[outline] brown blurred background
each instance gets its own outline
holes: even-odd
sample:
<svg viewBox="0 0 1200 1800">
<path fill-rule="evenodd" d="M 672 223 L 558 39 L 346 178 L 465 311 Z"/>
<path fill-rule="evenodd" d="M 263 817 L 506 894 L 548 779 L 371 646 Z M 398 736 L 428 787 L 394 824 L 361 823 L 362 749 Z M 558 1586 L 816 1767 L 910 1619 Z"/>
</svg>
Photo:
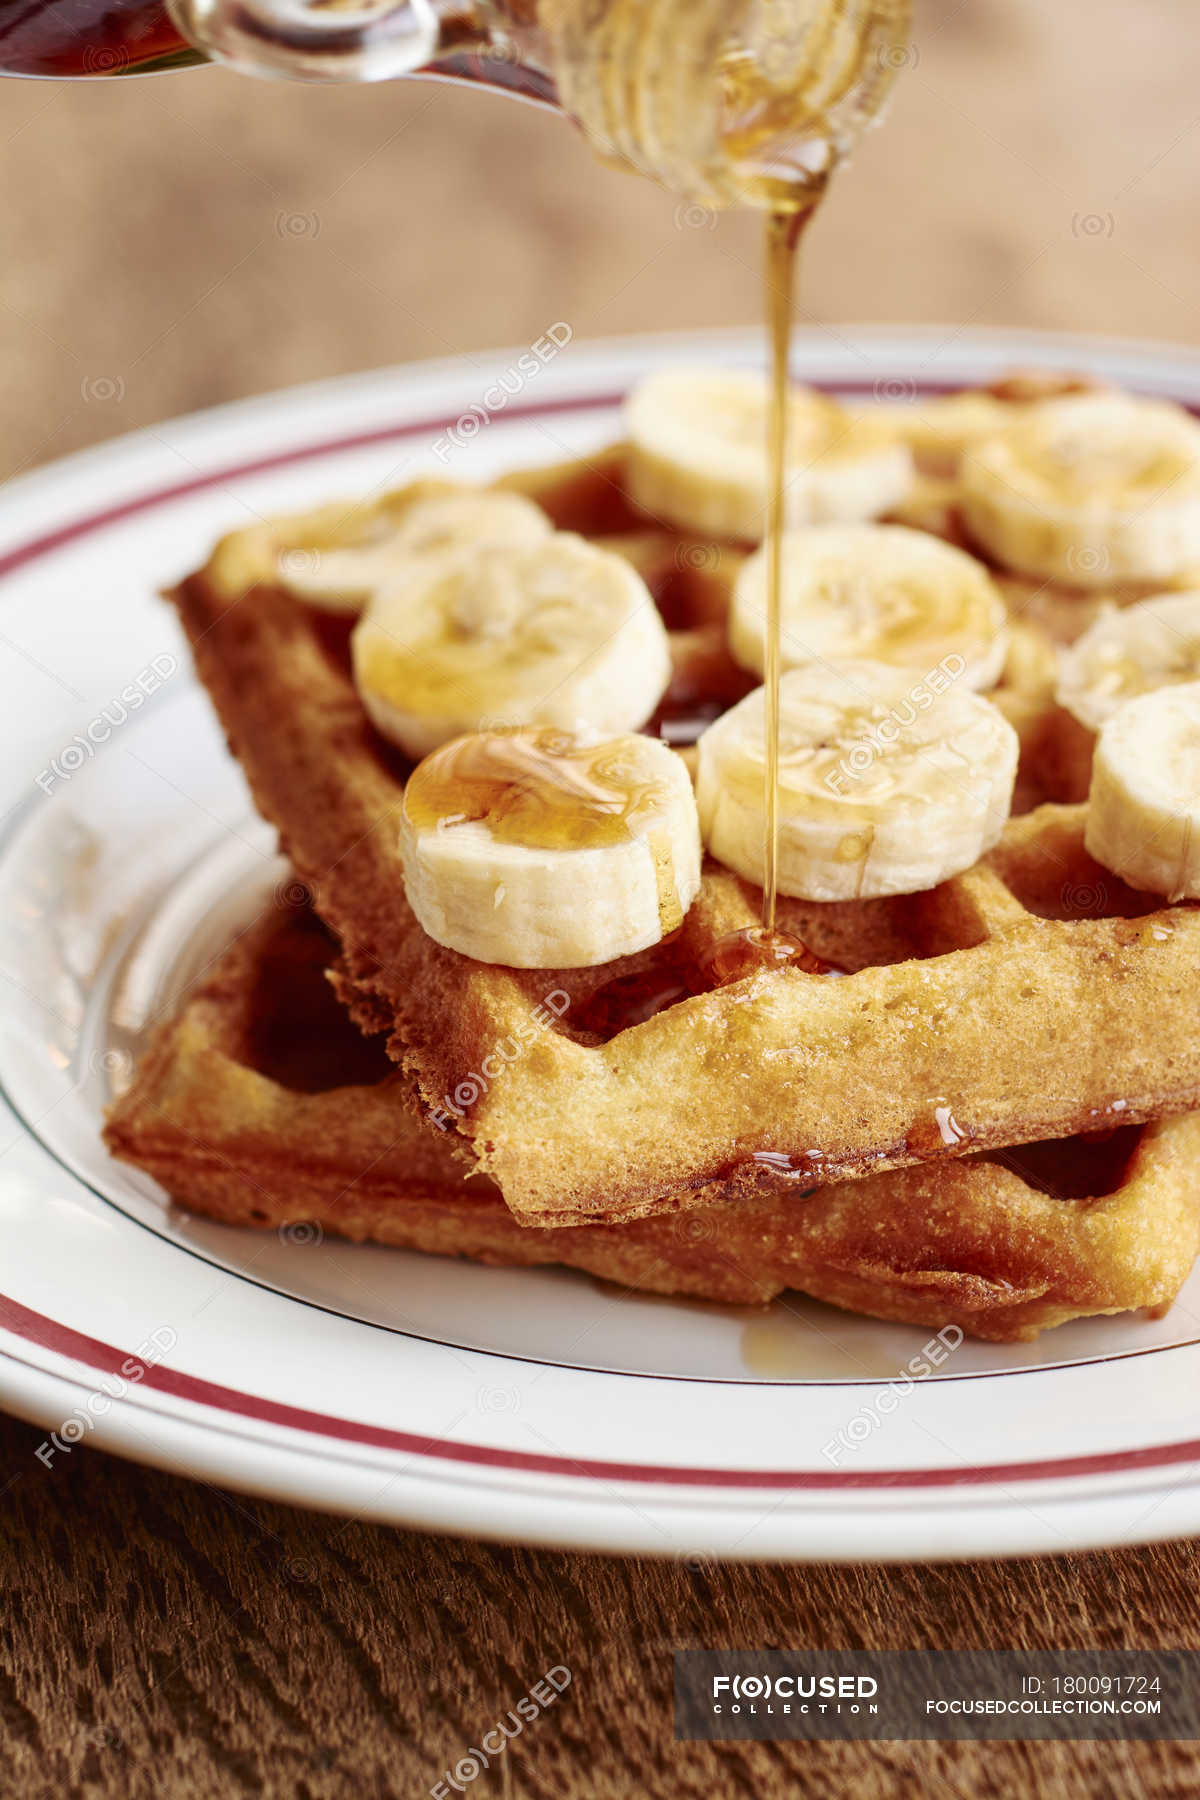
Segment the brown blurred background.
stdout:
<svg viewBox="0 0 1200 1800">
<path fill-rule="evenodd" d="M 0 476 L 177 411 L 328 374 L 531 339 L 559 317 L 583 335 L 746 322 L 757 318 L 758 229 L 751 218 L 705 219 L 640 181 L 602 170 L 562 121 L 497 97 L 418 81 L 340 92 L 256 84 L 212 68 L 146 79 L 80 83 L 0 82 L 0 319 Z M 862 319 L 1024 324 L 1197 340 L 1193 266 L 1200 150 L 1200 39 L 1191 0 L 918 0 L 914 65 L 900 81 L 890 124 L 863 147 L 814 232 L 805 278 L 804 315 L 817 324 Z"/>
</svg>

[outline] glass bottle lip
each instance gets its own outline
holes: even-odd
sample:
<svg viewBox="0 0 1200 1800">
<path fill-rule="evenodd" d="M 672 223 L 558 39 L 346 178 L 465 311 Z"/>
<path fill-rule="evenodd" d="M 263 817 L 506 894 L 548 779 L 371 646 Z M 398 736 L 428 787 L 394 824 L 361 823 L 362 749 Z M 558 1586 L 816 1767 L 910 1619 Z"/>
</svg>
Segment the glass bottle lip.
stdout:
<svg viewBox="0 0 1200 1800">
<path fill-rule="evenodd" d="M 303 0 L 164 0 L 179 34 L 206 56 L 246 73 L 311 83 L 372 82 L 414 73 L 436 57 L 442 40 L 440 9 L 430 0 L 371 0 L 350 10 L 329 11 Z"/>
</svg>

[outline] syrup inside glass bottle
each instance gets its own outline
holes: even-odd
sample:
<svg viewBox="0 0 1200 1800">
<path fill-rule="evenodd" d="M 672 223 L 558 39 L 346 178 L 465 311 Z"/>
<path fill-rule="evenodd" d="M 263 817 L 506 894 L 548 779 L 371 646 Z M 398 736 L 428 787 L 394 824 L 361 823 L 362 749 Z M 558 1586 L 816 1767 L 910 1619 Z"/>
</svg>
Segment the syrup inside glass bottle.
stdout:
<svg viewBox="0 0 1200 1800">
<path fill-rule="evenodd" d="M 66 77 L 93 78 L 179 69 L 204 60 L 175 25 L 160 0 L 35 0 L 0 0 L 0 73 L 59 79 Z"/>
</svg>

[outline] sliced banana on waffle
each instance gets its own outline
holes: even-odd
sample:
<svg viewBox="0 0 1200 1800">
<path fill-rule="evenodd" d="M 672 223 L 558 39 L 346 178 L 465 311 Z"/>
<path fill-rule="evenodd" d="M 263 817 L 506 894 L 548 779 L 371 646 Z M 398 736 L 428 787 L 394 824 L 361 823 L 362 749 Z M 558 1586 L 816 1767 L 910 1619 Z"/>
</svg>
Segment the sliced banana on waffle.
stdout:
<svg viewBox="0 0 1200 1800">
<path fill-rule="evenodd" d="M 417 495 L 409 505 L 396 509 L 384 507 L 346 527 L 354 541 L 280 551 L 277 564 L 281 583 L 295 596 L 326 611 L 357 614 L 380 589 L 394 585 L 414 556 L 436 555 L 457 550 L 481 551 L 537 545 L 551 535 L 552 526 L 544 513 L 532 502 L 516 494 L 470 489 Z"/>
<path fill-rule="evenodd" d="M 1010 810 L 1018 753 L 1017 733 L 990 701 L 956 686 L 942 673 L 914 683 L 912 673 L 869 660 L 807 665 L 783 675 L 780 686 L 780 789 L 779 888 L 782 893 L 810 900 L 830 901 L 923 891 L 970 866 L 997 841 Z M 764 872 L 766 743 L 764 690 L 758 688 L 700 736 L 697 799 L 703 839 L 714 856 L 747 879 L 761 884 Z"/>
<path fill-rule="evenodd" d="M 881 396 L 874 410 L 893 434 L 911 446 L 919 470 L 928 477 L 955 477 L 962 456 L 969 447 L 1004 430 L 1031 406 L 1080 393 L 1101 392 L 1098 381 L 1086 375 L 1051 369 L 1016 369 L 983 388 L 968 389 L 940 396 L 906 392 L 904 383 L 898 383 L 899 394 L 889 395 L 887 381 L 881 384 Z"/>
<path fill-rule="evenodd" d="M 678 927 L 699 890 L 701 851 L 695 801 L 686 766 L 659 741 L 637 735 L 590 743 L 554 731 L 524 730 L 506 734 L 476 734 L 446 744 L 418 765 L 404 791 L 400 845 L 408 899 L 423 929 L 440 944 L 481 961 L 525 968 L 563 968 L 599 965 L 648 947 Z"/>
<path fill-rule="evenodd" d="M 1200 560 L 1200 426 L 1180 409 L 1167 403 L 1103 393 L 1071 397 L 1037 406 L 1005 430 L 969 449 L 963 459 L 961 509 L 972 538 L 992 557 L 1017 572 L 1085 588 L 1105 587 L 1118 582 L 1169 581 Z"/>
<path fill-rule="evenodd" d="M 921 672 L 951 658 L 954 675 L 975 690 L 995 684 L 1003 669 L 1007 644 L 1007 613 L 1002 597 L 985 568 L 969 555 L 924 533 L 898 526 L 865 525 L 817 526 L 787 532 L 783 544 L 781 604 L 781 663 L 785 669 L 824 659 L 870 659 Z M 735 584 L 729 624 L 729 644 L 736 660 L 760 675 L 764 670 L 769 565 L 766 547 L 747 560 Z"/>
<path fill-rule="evenodd" d="M 972 444 L 1005 428 L 1013 419 L 1014 407 L 985 390 L 972 389 L 942 397 L 920 397 L 855 408 L 855 416 L 876 419 L 899 441 L 906 443 L 912 450 L 917 467 L 923 474 L 942 477 L 954 477 L 963 452 Z"/>
<path fill-rule="evenodd" d="M 647 377 L 632 395 L 626 416 L 631 443 L 627 479 L 632 502 L 653 518 L 702 535 L 756 543 L 766 536 L 768 495 L 768 382 L 754 372 L 671 369 Z M 853 414 L 829 398 L 807 389 L 793 388 L 790 401 L 786 510 L 789 525 L 869 519 L 884 513 L 905 496 L 914 478 L 910 449 L 874 419 Z"/>
<path fill-rule="evenodd" d="M 1155 597 L 1122 610 L 1113 610 L 1100 617 L 1072 646 L 1060 651 L 1057 701 L 1089 729 L 1098 732 L 1124 704 L 1146 692 L 1200 680 L 1200 590 Z"/>
<path fill-rule="evenodd" d="M 671 677 L 667 632 L 644 582 L 625 559 L 597 548 L 574 534 L 550 533 L 535 544 L 413 557 L 393 584 L 376 591 L 351 640 L 354 675 L 360 696 L 375 726 L 414 759 L 486 721 L 582 729 L 607 737 L 637 728 L 650 718 Z"/>
<path fill-rule="evenodd" d="M 1091 856 L 1132 887 L 1164 896 L 1173 903 L 1185 899 L 1200 899 L 1200 681 L 1148 693 L 1127 702 L 1101 729 L 1094 760 L 1084 844 Z"/>
</svg>

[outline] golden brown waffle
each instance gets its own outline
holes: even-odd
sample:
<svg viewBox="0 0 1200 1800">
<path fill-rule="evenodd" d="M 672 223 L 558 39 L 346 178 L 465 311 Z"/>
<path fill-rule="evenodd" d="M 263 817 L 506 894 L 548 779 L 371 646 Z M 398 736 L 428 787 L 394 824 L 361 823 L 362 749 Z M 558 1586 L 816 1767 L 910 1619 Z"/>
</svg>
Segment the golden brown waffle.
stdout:
<svg viewBox="0 0 1200 1800">
<path fill-rule="evenodd" d="M 450 1123 L 520 1219 L 540 1225 L 619 1220 L 692 1205 L 714 1182 L 743 1199 L 784 1191 L 790 1179 L 831 1181 L 1200 1106 L 1200 1035 L 1194 1027 L 1200 908 L 1161 906 L 1098 867 L 1083 851 L 1083 807 L 1045 807 L 1012 822 L 998 851 L 930 894 L 829 905 L 784 901 L 779 923 L 848 975 L 844 980 L 777 970 L 718 987 L 711 956 L 723 937 L 757 922 L 759 893 L 710 862 L 699 899 L 674 940 L 603 969 L 527 972 L 477 964 L 430 941 L 405 902 L 396 834 L 404 767 L 370 728 L 347 671 L 345 624 L 316 615 L 277 584 L 278 551 L 354 534 L 366 514 L 326 512 L 234 535 L 175 595 L 201 672 L 255 795 L 345 946 L 344 993 L 415 1078 L 426 1106 Z M 659 722 L 677 733 L 721 710 L 748 682 L 724 652 L 723 613 L 732 548 L 691 543 L 636 516 L 623 493 L 620 446 L 590 462 L 508 480 L 542 503 L 555 522 L 626 547 L 646 573 L 671 633 L 677 676 Z M 1025 627 L 1001 699 L 1023 721 L 1026 799 L 1055 791 L 1060 743 L 1034 627 Z M 546 996 L 563 995 L 563 1016 L 545 1021 Z"/>
<path fill-rule="evenodd" d="M 1194 1116 L 1011 1153 L 918 1167 L 812 1193 L 801 1188 L 623 1225 L 547 1229 L 521 1227 L 487 1178 L 467 1178 L 452 1139 L 427 1128 L 377 1040 L 363 1039 L 337 1006 L 323 973 L 335 946 L 307 908 L 271 909 L 225 956 L 175 1020 L 160 1029 L 129 1090 L 113 1107 L 105 1138 L 114 1153 L 148 1171 L 181 1206 L 231 1224 L 273 1228 L 317 1225 L 329 1233 L 509 1266 L 564 1264 L 634 1289 L 750 1305 L 792 1287 L 859 1312 L 1003 1341 L 1027 1338 L 1078 1315 L 1170 1306 L 1200 1243 L 1200 1119 Z"/>
</svg>

